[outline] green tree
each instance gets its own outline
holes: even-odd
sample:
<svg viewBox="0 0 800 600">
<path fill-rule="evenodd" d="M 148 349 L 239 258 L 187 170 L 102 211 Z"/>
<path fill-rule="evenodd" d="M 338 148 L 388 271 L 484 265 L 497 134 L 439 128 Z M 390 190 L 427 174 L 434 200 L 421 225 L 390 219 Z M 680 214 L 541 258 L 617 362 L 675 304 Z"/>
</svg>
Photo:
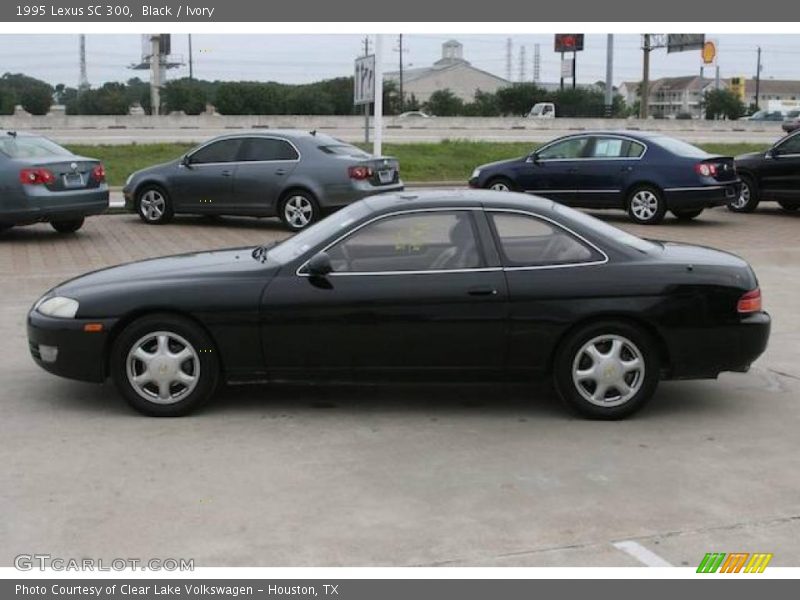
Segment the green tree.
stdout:
<svg viewBox="0 0 800 600">
<path fill-rule="evenodd" d="M 734 120 L 739 118 L 745 114 L 745 106 L 736 94 L 726 89 L 706 91 L 701 105 L 705 111 L 705 118 L 710 120 L 724 118 Z"/>
<path fill-rule="evenodd" d="M 463 114 L 464 110 L 464 103 L 462 99 L 458 97 L 449 89 L 442 89 L 432 93 L 428 100 L 423 106 L 424 110 L 434 115 L 441 116 L 455 116 Z"/>
<path fill-rule="evenodd" d="M 0 79 L 0 97 L 2 97 L 2 110 L 7 114 L 13 111 L 13 107 L 18 104 L 22 105 L 25 110 L 35 115 L 46 115 L 52 103 L 54 90 L 52 86 L 43 81 L 22 74 L 5 73 Z"/>
<path fill-rule="evenodd" d="M 496 92 L 497 106 L 500 114 L 508 116 L 522 116 L 527 114 L 533 105 L 539 102 L 546 102 L 551 100 L 547 91 L 533 83 L 520 83 L 501 88 Z"/>
<path fill-rule="evenodd" d="M 500 110 L 498 100 L 496 94 L 489 92 L 485 92 L 479 89 L 475 93 L 473 102 L 466 105 L 465 109 L 467 115 L 472 116 L 492 117 L 500 115 Z"/>
<path fill-rule="evenodd" d="M 161 96 L 166 108 L 168 112 L 175 111 L 182 111 L 189 115 L 196 115 L 202 113 L 208 100 L 207 92 L 202 83 L 197 81 L 185 78 L 170 81 L 163 86 Z"/>
</svg>

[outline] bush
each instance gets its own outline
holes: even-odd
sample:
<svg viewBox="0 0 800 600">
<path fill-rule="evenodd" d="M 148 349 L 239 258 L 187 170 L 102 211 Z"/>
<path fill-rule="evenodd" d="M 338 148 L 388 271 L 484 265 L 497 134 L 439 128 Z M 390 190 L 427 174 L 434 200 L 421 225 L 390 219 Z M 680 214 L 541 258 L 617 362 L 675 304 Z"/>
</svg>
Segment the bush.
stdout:
<svg viewBox="0 0 800 600">
<path fill-rule="evenodd" d="M 15 105 L 20 104 L 28 112 L 35 115 L 43 115 L 47 114 L 52 103 L 54 90 L 52 86 L 40 80 L 21 74 L 5 73 L 0 80 L 0 110 L 6 114 L 12 114 Z"/>
</svg>

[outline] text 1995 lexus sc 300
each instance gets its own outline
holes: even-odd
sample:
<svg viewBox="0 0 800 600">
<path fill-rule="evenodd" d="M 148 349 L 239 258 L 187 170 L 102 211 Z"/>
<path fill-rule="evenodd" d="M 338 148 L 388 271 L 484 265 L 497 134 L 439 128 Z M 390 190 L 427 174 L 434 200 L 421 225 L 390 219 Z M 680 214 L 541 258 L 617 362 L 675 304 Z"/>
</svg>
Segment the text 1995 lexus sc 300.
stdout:
<svg viewBox="0 0 800 600">
<path fill-rule="evenodd" d="M 42 368 L 65 377 L 100 383 L 110 376 L 128 402 L 146 415 L 183 415 L 212 396 L 219 382 L 302 380 L 520 380 L 551 376 L 561 397 L 584 417 L 613 419 L 628 415 L 648 401 L 661 379 L 715 378 L 722 371 L 744 371 L 765 349 L 771 328 L 754 272 L 744 260 L 728 253 L 697 246 L 643 240 L 577 211 L 551 201 L 522 194 L 477 190 L 380 195 L 357 202 L 274 247 L 241 248 L 147 260 L 94 272 L 56 286 L 35 303 L 27 318 L 31 354 Z"/>
</svg>

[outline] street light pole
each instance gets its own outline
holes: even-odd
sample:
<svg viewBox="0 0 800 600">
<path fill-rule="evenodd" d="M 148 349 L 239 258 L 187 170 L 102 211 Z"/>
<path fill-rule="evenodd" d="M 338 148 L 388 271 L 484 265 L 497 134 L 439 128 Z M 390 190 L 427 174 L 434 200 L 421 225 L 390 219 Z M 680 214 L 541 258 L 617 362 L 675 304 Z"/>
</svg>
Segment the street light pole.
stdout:
<svg viewBox="0 0 800 600">
<path fill-rule="evenodd" d="M 649 89 L 650 56 L 651 46 L 650 34 L 643 34 L 643 75 L 640 90 L 640 119 L 648 119 Z"/>
</svg>

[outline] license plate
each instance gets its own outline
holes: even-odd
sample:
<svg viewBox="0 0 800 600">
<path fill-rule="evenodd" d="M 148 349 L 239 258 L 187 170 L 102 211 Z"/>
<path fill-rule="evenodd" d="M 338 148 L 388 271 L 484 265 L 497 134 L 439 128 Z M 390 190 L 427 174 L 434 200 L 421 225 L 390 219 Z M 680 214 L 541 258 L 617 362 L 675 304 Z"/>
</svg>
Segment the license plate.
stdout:
<svg viewBox="0 0 800 600">
<path fill-rule="evenodd" d="M 83 175 L 79 173 L 71 173 L 69 174 L 64 174 L 63 178 L 64 186 L 69 188 L 82 187 L 85 185 Z"/>
<path fill-rule="evenodd" d="M 384 184 L 393 182 L 394 177 L 394 171 L 390 170 L 384 170 L 378 172 L 379 181 Z"/>
</svg>

